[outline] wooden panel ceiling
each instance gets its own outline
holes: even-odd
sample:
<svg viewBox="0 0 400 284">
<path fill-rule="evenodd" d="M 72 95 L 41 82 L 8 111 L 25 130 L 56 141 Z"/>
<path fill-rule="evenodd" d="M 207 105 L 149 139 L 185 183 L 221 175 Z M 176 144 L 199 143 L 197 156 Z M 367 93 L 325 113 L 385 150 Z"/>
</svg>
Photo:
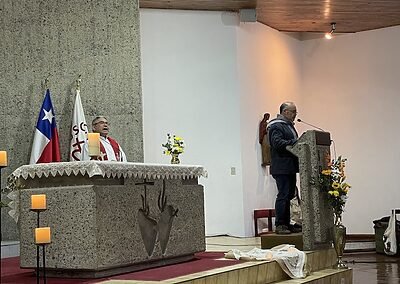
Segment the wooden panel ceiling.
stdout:
<svg viewBox="0 0 400 284">
<path fill-rule="evenodd" d="M 330 31 L 330 22 L 336 22 L 336 32 L 341 33 L 349 33 L 377 29 L 391 26 L 400 25 L 400 0 L 257 0 L 168 0 L 139 0 L 139 4 L 141 8 L 175 9 L 186 10 L 236 11 L 243 9 L 256 9 L 257 13 L 257 21 L 280 31 L 291 32 L 323 32 Z"/>
</svg>

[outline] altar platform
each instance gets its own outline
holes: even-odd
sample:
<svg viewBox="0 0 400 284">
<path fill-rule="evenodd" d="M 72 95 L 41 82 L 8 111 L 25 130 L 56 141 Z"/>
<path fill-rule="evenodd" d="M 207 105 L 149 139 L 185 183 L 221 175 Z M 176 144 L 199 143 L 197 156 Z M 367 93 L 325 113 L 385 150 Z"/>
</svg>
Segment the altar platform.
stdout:
<svg viewBox="0 0 400 284">
<path fill-rule="evenodd" d="M 159 283 L 186 283 L 195 284 L 200 283 L 204 284 L 215 283 L 283 283 L 352 283 L 353 269 L 339 270 L 331 268 L 336 258 L 333 250 L 307 252 L 307 259 L 306 266 L 310 273 L 305 279 L 291 279 L 285 274 L 276 261 L 239 261 L 224 258 L 224 252 L 234 248 L 244 251 L 260 246 L 261 238 L 239 238 L 222 236 L 220 237 L 210 237 L 206 239 L 207 245 L 207 252 L 195 254 L 195 259 L 187 262 L 155 268 L 98 279 L 47 278 L 47 284 L 97 283 L 102 283 L 106 284 L 117 283 L 135 284 L 140 283 L 148 284 Z M 36 277 L 32 269 L 19 269 L 19 257 L 14 258 L 2 259 L 1 266 L 1 283 L 25 284 L 36 283 Z"/>
</svg>

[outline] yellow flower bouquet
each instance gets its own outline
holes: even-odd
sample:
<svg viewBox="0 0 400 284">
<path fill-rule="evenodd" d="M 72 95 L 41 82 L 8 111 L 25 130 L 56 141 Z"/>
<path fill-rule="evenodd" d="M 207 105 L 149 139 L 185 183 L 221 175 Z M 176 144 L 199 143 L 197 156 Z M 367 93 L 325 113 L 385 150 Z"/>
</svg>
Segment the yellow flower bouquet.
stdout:
<svg viewBox="0 0 400 284">
<path fill-rule="evenodd" d="M 346 182 L 346 176 L 344 172 L 345 164 L 347 160 L 341 156 L 336 159 L 332 160 L 332 162 L 328 164 L 328 169 L 322 170 L 319 179 L 322 191 L 326 192 L 329 204 L 332 208 L 334 212 L 336 219 L 341 218 L 348 195 L 349 190 L 352 186 Z"/>
<path fill-rule="evenodd" d="M 181 137 L 174 135 L 167 134 L 167 142 L 164 144 L 162 144 L 162 147 L 166 148 L 163 152 L 165 155 L 182 154 L 184 151 L 185 146 L 184 141 Z"/>
<path fill-rule="evenodd" d="M 171 160 L 171 164 L 179 164 L 180 162 L 178 156 L 184 152 L 185 144 L 183 138 L 179 137 L 179 136 L 167 134 L 167 142 L 164 144 L 162 144 L 162 147 L 167 148 L 162 152 L 166 155 L 170 155 L 172 156 Z"/>
</svg>

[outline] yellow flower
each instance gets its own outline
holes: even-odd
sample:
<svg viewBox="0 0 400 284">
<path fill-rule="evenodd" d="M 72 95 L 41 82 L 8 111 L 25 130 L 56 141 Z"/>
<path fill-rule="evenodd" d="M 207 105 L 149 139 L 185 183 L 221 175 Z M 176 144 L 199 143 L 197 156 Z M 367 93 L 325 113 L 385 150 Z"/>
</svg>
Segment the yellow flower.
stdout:
<svg viewBox="0 0 400 284">
<path fill-rule="evenodd" d="M 178 136 L 175 136 L 174 139 L 180 141 L 178 140 L 182 140 L 182 138 Z"/>
<path fill-rule="evenodd" d="M 346 183 L 343 183 L 341 186 L 341 187 L 343 190 L 347 190 L 347 188 L 350 188 L 350 185 Z"/>
<path fill-rule="evenodd" d="M 340 196 L 339 195 L 339 192 L 336 190 L 332 191 L 328 191 L 328 194 L 332 195 L 336 197 Z"/>
<path fill-rule="evenodd" d="M 321 173 L 324 175 L 330 175 L 331 174 L 331 170 L 329 169 L 325 170 L 324 169 Z"/>
<path fill-rule="evenodd" d="M 335 181 L 335 182 L 332 183 L 332 188 L 336 189 L 335 190 L 339 188 L 340 188 L 340 184 L 339 183 Z"/>
</svg>

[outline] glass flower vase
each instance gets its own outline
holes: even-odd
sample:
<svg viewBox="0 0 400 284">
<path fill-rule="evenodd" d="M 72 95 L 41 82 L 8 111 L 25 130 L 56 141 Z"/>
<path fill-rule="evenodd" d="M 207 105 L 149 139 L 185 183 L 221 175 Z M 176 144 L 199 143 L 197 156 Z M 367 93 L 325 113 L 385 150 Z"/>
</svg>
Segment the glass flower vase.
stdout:
<svg viewBox="0 0 400 284">
<path fill-rule="evenodd" d="M 174 164 L 180 164 L 179 155 L 180 154 L 171 154 L 171 162 L 169 163 Z"/>
<path fill-rule="evenodd" d="M 342 259 L 346 242 L 346 227 L 342 224 L 341 215 L 342 214 L 335 214 L 335 222 L 333 228 L 333 240 L 334 246 L 337 256 L 337 261 L 336 268 L 339 269 L 346 269 L 347 265 L 344 263 Z"/>
</svg>

